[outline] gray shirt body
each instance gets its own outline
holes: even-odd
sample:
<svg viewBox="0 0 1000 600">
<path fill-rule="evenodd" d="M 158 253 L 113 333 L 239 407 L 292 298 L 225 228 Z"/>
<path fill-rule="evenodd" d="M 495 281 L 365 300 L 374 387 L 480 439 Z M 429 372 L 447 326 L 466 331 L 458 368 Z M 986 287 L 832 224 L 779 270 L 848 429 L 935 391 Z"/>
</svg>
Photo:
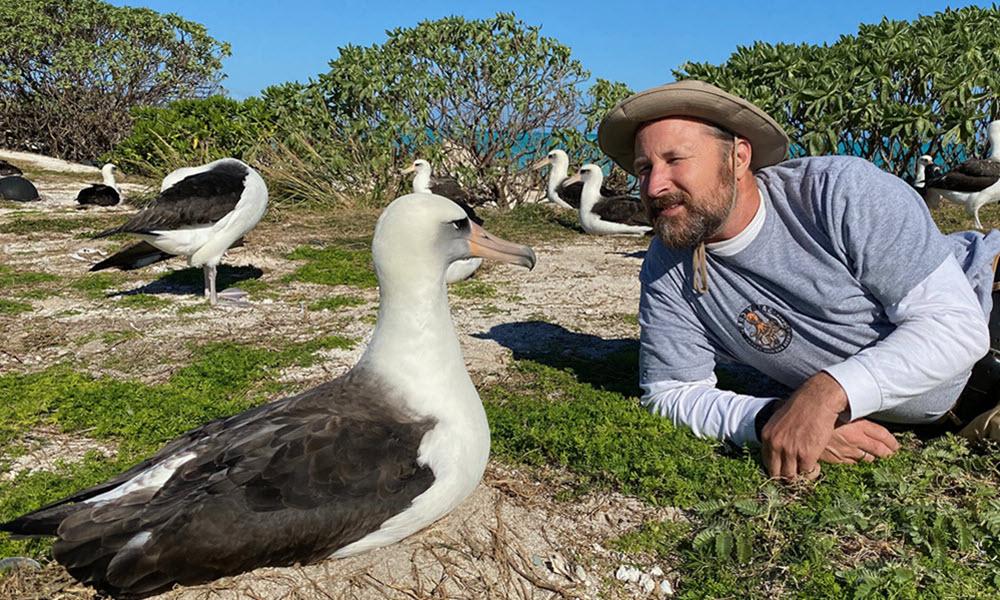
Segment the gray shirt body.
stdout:
<svg viewBox="0 0 1000 600">
<path fill-rule="evenodd" d="M 941 235 L 920 197 L 906 183 L 860 158 L 834 156 L 797 159 L 760 170 L 755 176 L 767 211 L 762 229 L 746 248 L 731 256 L 707 255 L 709 291 L 700 295 L 693 290 L 692 250 L 668 248 L 655 238 L 641 269 L 642 294 L 639 315 L 641 329 L 640 384 L 667 380 L 696 381 L 711 377 L 717 359 L 745 364 L 793 389 L 822 369 L 841 362 L 887 337 L 896 327 L 885 312 L 939 267 L 950 256 L 957 257 L 986 315 L 991 307 L 992 259 L 1000 250 L 1000 236 L 985 238 L 979 234 Z M 922 403 L 948 406 L 957 398 L 968 376 L 968 372 L 943 382 L 923 395 Z"/>
</svg>

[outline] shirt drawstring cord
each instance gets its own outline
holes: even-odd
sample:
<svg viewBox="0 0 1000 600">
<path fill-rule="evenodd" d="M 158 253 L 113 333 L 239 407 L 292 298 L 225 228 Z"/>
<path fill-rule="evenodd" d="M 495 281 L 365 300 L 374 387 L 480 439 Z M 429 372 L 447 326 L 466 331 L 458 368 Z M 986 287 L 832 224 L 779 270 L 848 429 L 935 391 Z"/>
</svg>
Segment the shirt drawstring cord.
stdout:
<svg viewBox="0 0 1000 600">
<path fill-rule="evenodd" d="M 704 240 L 695 247 L 692 259 L 693 275 L 692 280 L 693 290 L 699 294 L 706 294 L 709 289 L 709 280 L 707 264 L 707 253 Z M 737 187 L 736 166 L 738 143 L 738 137 L 734 135 L 733 140 L 732 165 L 733 187 L 733 196 L 731 205 L 735 207 L 738 192 Z"/>
</svg>

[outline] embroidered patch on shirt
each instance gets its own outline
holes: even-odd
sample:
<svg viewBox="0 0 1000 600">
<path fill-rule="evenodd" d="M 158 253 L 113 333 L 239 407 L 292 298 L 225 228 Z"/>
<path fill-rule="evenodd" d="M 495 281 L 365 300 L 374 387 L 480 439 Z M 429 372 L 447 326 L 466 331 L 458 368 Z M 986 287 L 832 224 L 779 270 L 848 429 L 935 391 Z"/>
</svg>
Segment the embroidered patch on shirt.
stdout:
<svg viewBox="0 0 1000 600">
<path fill-rule="evenodd" d="M 764 353 L 771 354 L 783 351 L 789 344 L 792 338 L 792 330 L 786 319 L 774 308 L 766 305 L 758 304 L 751 304 L 740 313 L 737 324 L 743 337 L 752 347 Z"/>
</svg>

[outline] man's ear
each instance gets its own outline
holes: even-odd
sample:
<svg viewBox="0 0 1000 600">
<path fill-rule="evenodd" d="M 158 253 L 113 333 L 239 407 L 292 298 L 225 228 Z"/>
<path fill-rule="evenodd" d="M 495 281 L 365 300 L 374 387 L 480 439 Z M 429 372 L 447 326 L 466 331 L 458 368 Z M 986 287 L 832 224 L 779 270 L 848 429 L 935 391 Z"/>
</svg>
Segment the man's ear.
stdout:
<svg viewBox="0 0 1000 600">
<path fill-rule="evenodd" d="M 752 160 L 752 146 L 748 140 L 737 136 L 734 143 L 734 151 L 736 155 L 734 169 L 736 178 L 741 179 L 746 173 L 750 172 L 750 164 Z"/>
</svg>

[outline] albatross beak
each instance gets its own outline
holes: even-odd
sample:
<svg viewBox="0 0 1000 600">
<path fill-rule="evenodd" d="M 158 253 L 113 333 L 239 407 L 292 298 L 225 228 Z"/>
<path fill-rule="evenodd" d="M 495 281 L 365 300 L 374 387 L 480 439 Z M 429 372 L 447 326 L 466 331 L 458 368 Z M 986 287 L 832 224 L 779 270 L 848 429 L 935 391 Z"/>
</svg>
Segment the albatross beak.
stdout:
<svg viewBox="0 0 1000 600">
<path fill-rule="evenodd" d="M 531 270 L 537 261 L 532 249 L 528 246 L 512 243 L 492 235 L 475 222 L 470 221 L 470 230 L 468 237 L 471 256 L 500 260 L 500 261 L 523 266 Z"/>
<path fill-rule="evenodd" d="M 532 170 L 538 170 L 552 163 L 548 157 L 544 157 L 531 165 L 530 168 Z"/>
<path fill-rule="evenodd" d="M 400 171 L 400 175 L 404 175 L 415 171 L 415 167 L 411 165 L 411 166 L 404 169 Z"/>
<path fill-rule="evenodd" d="M 582 181 L 582 176 L 578 173 L 577 173 L 563 181 L 563 187 L 565 187 Z"/>
</svg>

